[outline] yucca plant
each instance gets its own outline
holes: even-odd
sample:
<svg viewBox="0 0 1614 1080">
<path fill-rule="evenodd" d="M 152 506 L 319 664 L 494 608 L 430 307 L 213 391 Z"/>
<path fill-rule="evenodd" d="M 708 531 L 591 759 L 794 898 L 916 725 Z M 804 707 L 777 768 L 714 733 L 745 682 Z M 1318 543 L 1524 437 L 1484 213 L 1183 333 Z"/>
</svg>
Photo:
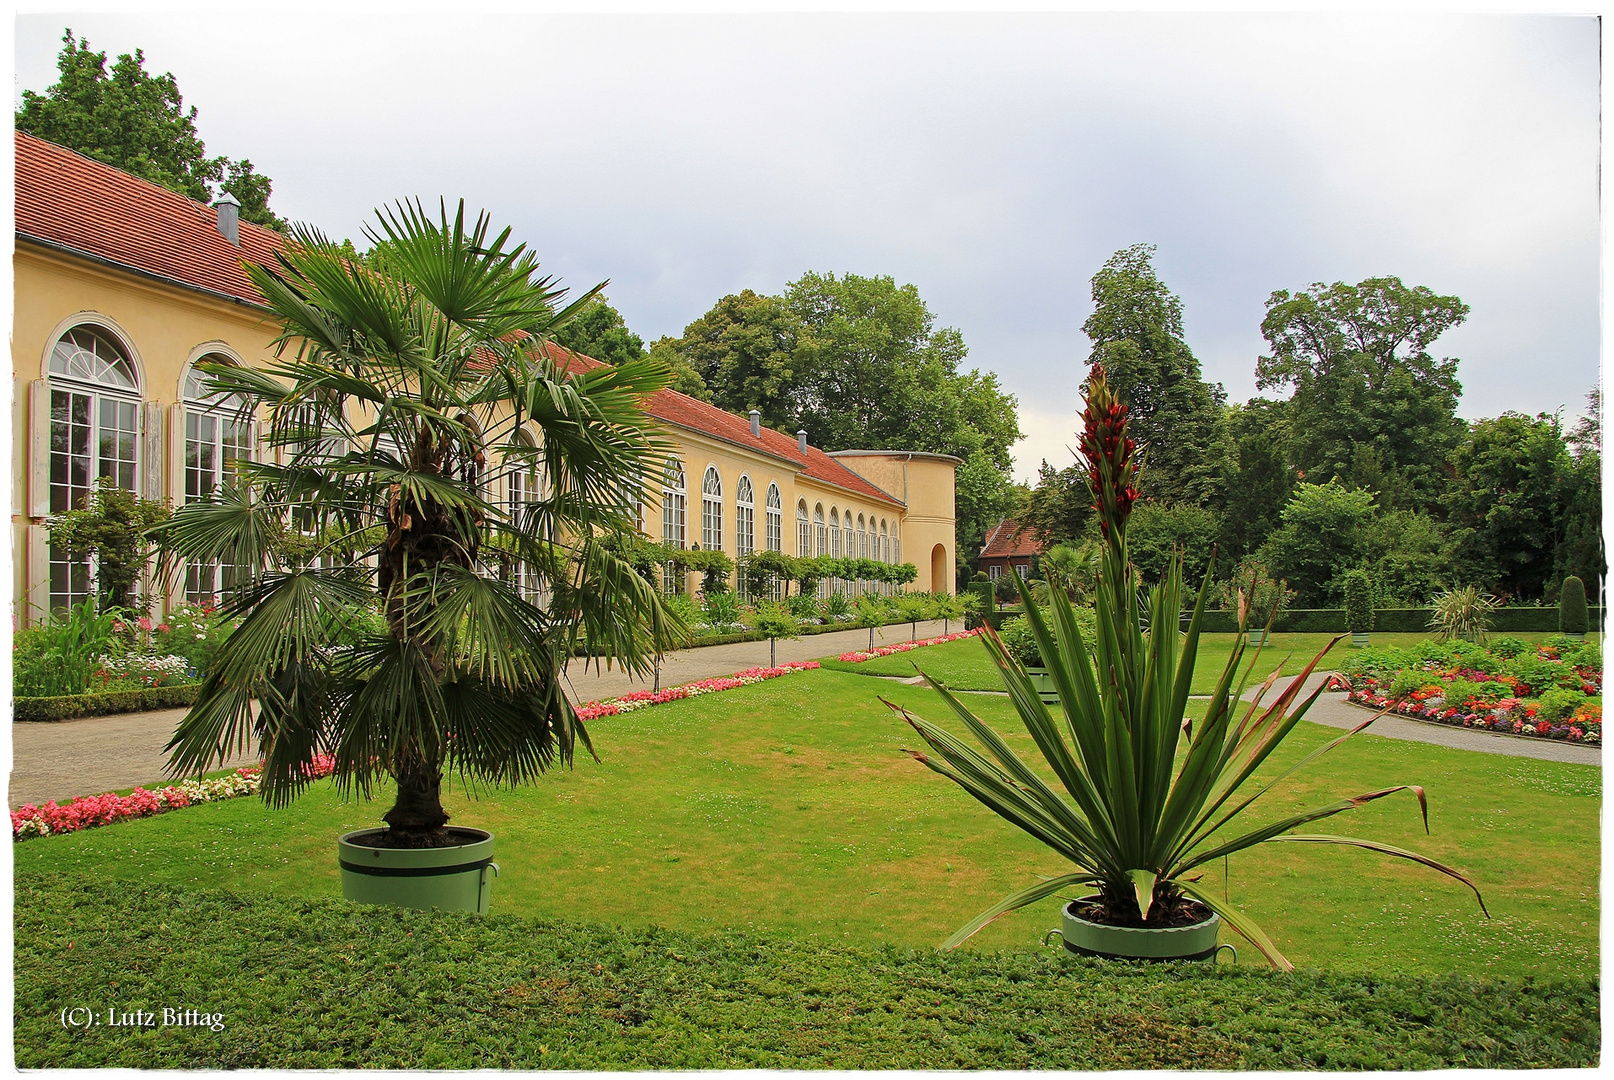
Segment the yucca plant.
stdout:
<svg viewBox="0 0 1614 1080">
<path fill-rule="evenodd" d="M 1432 614 L 1429 627 L 1437 632 L 1441 640 L 1463 640 L 1484 644 L 1490 625 L 1490 618 L 1498 606 L 1494 598 L 1473 585 L 1450 589 L 1434 597 L 1432 603 Z"/>
<path fill-rule="evenodd" d="M 1096 645 L 1091 656 L 1065 590 L 1051 589 L 1051 619 L 1028 600 L 1026 583 L 1014 577 L 1026 602 L 1026 616 L 1057 688 L 1059 706 L 1045 707 L 1022 667 L 993 632 L 982 635 L 1017 712 L 1064 792 L 1058 791 L 939 681 L 925 679 L 986 750 L 981 752 L 941 727 L 892 704 L 930 748 L 907 752 L 1067 859 L 1073 867 L 1005 897 L 954 933 L 942 946 L 954 948 L 1007 912 L 1081 886 L 1098 889 L 1098 921 L 1131 926 L 1167 926 L 1193 920 L 1192 900 L 1214 911 L 1280 969 L 1292 966 L 1258 925 L 1201 883 L 1201 867 L 1270 840 L 1357 846 L 1423 864 L 1477 889 L 1462 873 L 1416 853 L 1357 837 L 1295 833 L 1297 828 L 1401 791 L 1414 794 L 1428 826 L 1423 788 L 1404 784 L 1351 796 L 1252 828 L 1240 827 L 1250 806 L 1288 776 L 1372 723 L 1373 717 L 1248 792 L 1245 785 L 1300 721 L 1321 691 L 1300 698 L 1302 684 L 1326 648 L 1268 706 L 1260 703 L 1280 677 L 1275 671 L 1241 715 L 1241 695 L 1254 662 L 1238 675 L 1245 647 L 1241 638 L 1216 684 L 1203 722 L 1184 724 L 1211 575 L 1200 586 L 1186 633 L 1178 631 L 1183 586 L 1180 558 L 1169 565 L 1161 583 L 1141 600 L 1137 572 L 1128 559 L 1126 528 L 1139 468 L 1135 444 L 1126 436 L 1127 408 L 1117 400 L 1097 364 L 1087 385 L 1081 446 L 1103 532 L 1102 566 L 1096 591 Z"/>
<path fill-rule="evenodd" d="M 385 779 L 396 783 L 396 804 L 384 815 L 393 847 L 429 847 L 452 843 L 440 794 L 445 773 L 470 781 L 511 784 L 532 779 L 589 738 L 562 689 L 562 668 L 581 639 L 636 673 L 649 674 L 655 652 L 685 629 L 616 549 L 631 535 L 643 478 L 666 451 L 642 406 L 670 378 L 661 364 L 643 360 L 569 373 L 544 344 L 598 289 L 563 307 L 564 289 L 539 274 L 533 255 L 488 221 L 402 203 L 367 230 L 378 251 L 363 261 L 311 229 L 294 226 L 275 267 L 247 267 L 280 323 L 278 359 L 261 370 L 210 366 L 213 389 L 242 397 L 268 415 L 268 440 L 285 460 L 243 465 L 243 482 L 178 510 L 161 529 L 168 565 L 224 559 L 252 570 L 224 610 L 240 617 L 168 747 L 173 774 L 199 773 L 252 742 L 262 755 L 264 799 L 281 806 L 306 787 L 315 755 L 331 754 L 341 788 L 368 796 Z M 328 540 L 291 565 L 276 557 L 287 527 Z M 526 479 L 519 503 L 491 499 L 490 480 L 501 470 Z M 370 611 L 383 612 L 384 628 L 368 630 Z"/>
</svg>

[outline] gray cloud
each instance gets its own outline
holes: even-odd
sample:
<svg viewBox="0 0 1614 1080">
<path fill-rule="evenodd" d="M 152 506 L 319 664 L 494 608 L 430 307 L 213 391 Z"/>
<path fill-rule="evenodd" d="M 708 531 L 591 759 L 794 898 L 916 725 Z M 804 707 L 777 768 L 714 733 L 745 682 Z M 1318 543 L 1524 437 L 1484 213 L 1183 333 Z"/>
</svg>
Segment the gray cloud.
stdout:
<svg viewBox="0 0 1614 1080">
<path fill-rule="evenodd" d="M 64 21 L 110 54 L 144 47 L 150 69 L 174 71 L 212 152 L 249 157 L 276 181 L 276 210 L 355 238 L 371 207 L 398 196 L 463 197 L 511 224 L 568 283 L 585 287 L 609 276 L 611 298 L 646 338 L 679 331 L 727 291 L 775 290 L 807 269 L 889 274 L 917 285 L 942 323 L 962 329 L 974 362 L 1020 396 L 1028 438 L 1019 449 L 1021 476 L 1045 456 L 1062 465 L 1086 350 L 1087 279 L 1113 250 L 1139 241 L 1158 244 L 1157 268 L 1186 303 L 1188 336 L 1207 372 L 1239 399 L 1251 395 L 1264 301 L 1273 289 L 1386 274 L 1462 296 L 1474 309 L 1469 322 L 1440 341 L 1441 352 L 1462 357 L 1465 415 L 1576 408 L 1598 377 L 1598 30 L 1594 18 L 1328 15 L 598 16 L 253 16 L 29 16 L 17 20 L 18 89 L 48 86 Z"/>
</svg>

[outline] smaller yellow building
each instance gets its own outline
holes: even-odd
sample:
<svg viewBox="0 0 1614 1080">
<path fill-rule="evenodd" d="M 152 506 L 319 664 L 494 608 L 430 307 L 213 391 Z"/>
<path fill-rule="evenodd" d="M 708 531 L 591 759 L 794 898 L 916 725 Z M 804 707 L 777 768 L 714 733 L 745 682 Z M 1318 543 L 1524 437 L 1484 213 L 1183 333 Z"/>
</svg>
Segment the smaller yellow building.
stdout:
<svg viewBox="0 0 1614 1080">
<path fill-rule="evenodd" d="M 43 524 L 50 515 L 81 506 L 101 478 L 151 499 L 205 499 L 242 463 L 267 452 L 257 423 L 241 421 L 233 404 L 205 398 L 195 365 L 205 359 L 249 366 L 269 362 L 277 328 L 241 261 L 271 264 L 282 237 L 240 220 L 229 195 L 209 207 L 25 133 L 16 133 L 15 321 L 12 330 L 13 374 L 12 546 L 17 620 L 21 625 L 91 595 L 94 568 L 51 551 Z M 646 403 L 676 448 L 659 478 L 649 482 L 642 526 L 649 539 L 739 555 L 763 549 L 916 563 L 918 590 L 953 590 L 953 457 L 885 451 L 826 453 L 805 441 L 669 390 Z M 232 585 L 230 566 L 192 565 L 161 603 L 209 602 Z M 519 505 L 531 479 L 510 471 L 493 478 L 495 497 Z"/>
</svg>

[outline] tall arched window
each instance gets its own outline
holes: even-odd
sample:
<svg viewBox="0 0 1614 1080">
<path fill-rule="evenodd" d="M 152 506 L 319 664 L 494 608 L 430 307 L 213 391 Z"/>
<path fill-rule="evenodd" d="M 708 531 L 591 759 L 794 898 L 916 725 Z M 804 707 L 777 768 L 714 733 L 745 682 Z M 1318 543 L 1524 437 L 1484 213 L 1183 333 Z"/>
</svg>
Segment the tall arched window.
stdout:
<svg viewBox="0 0 1614 1080">
<path fill-rule="evenodd" d="M 830 556 L 837 558 L 841 557 L 841 540 L 840 519 L 838 509 L 832 507 L 830 513 L 829 526 Z"/>
<path fill-rule="evenodd" d="M 206 374 L 192 367 L 183 384 L 185 436 L 184 463 L 185 503 L 208 501 L 224 485 L 234 480 L 243 464 L 252 461 L 253 423 L 247 401 L 241 396 L 210 393 Z M 213 604 L 246 581 L 252 569 L 249 565 L 227 562 L 187 563 L 185 597 L 190 603 Z M 228 357 L 211 353 L 197 362 L 230 362 Z"/>
<path fill-rule="evenodd" d="M 810 541 L 810 532 L 807 506 L 804 500 L 799 500 L 797 510 L 797 544 L 799 557 L 807 557 L 811 556 Z"/>
<path fill-rule="evenodd" d="M 715 466 L 709 466 L 703 477 L 702 508 L 702 547 L 707 550 L 720 551 L 723 547 L 722 508 L 722 484 L 720 476 Z"/>
<path fill-rule="evenodd" d="M 899 529 L 900 527 L 900 519 L 892 522 L 891 531 L 891 557 L 890 561 L 894 564 L 901 564 L 901 545 Z"/>
<path fill-rule="evenodd" d="M 140 385 L 134 366 L 122 348 L 107 332 L 82 324 L 64 333 L 54 346 L 48 363 L 51 385 L 49 502 L 52 515 L 85 507 L 96 482 L 104 478 L 120 489 L 139 491 Z M 51 608 L 70 606 L 91 596 L 91 569 L 88 560 L 71 561 L 54 545 L 50 546 L 49 601 Z"/>
<path fill-rule="evenodd" d="M 880 549 L 877 557 L 880 562 L 886 563 L 890 563 L 890 549 L 886 521 L 882 519 L 880 525 L 880 531 L 879 535 Z"/>
<path fill-rule="evenodd" d="M 814 546 L 813 555 L 820 556 L 827 554 L 827 534 L 823 505 L 815 503 L 813 520 L 814 528 Z"/>
<path fill-rule="evenodd" d="M 858 545 L 858 557 L 862 559 L 868 559 L 868 538 L 864 516 L 859 513 L 857 521 Z"/>
<path fill-rule="evenodd" d="M 735 556 L 741 557 L 751 554 L 755 549 L 754 520 L 755 503 L 753 486 L 749 476 L 742 475 L 737 485 L 736 504 L 736 539 Z"/>
<path fill-rule="evenodd" d="M 851 513 L 848 509 L 842 519 L 842 539 L 843 549 L 847 558 L 856 558 L 855 540 Z"/>
<path fill-rule="evenodd" d="M 781 495 L 777 484 L 770 483 L 766 498 L 766 531 L 765 536 L 766 550 L 775 551 L 782 551 L 782 506 Z"/>
<path fill-rule="evenodd" d="M 662 492 L 662 542 L 682 550 L 686 545 L 686 486 L 684 469 L 681 461 L 675 458 L 669 458 L 664 469 Z M 669 566 L 664 572 L 664 589 L 668 592 L 683 592 L 684 574 Z"/>
<path fill-rule="evenodd" d="M 535 452 L 537 444 L 530 433 L 524 430 L 516 434 L 521 450 L 510 458 L 507 484 L 509 517 L 513 528 L 522 533 L 535 533 L 540 530 L 532 506 L 543 498 L 543 483 Z M 541 578 L 533 568 L 523 561 L 516 561 L 513 570 L 513 583 L 519 593 L 530 602 L 541 604 L 546 601 Z"/>
</svg>

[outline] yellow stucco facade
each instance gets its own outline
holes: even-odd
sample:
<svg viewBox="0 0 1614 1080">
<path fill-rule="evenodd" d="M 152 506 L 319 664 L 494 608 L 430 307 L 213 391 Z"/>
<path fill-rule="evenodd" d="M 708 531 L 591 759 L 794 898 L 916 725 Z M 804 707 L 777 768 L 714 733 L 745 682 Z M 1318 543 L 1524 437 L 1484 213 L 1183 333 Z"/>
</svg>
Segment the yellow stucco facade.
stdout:
<svg viewBox="0 0 1614 1080">
<path fill-rule="evenodd" d="M 88 579 L 59 559 L 53 568 L 43 522 L 104 474 L 150 498 L 182 503 L 199 470 L 214 469 L 248 438 L 255 458 L 264 452 L 256 430 L 233 434 L 199 401 L 186 402 L 186 379 L 196 361 L 208 355 L 251 366 L 270 360 L 275 327 L 261 308 L 18 239 L 15 260 L 12 550 L 17 623 L 31 623 L 52 606 L 84 596 Z M 641 525 L 648 539 L 719 548 L 732 557 L 773 547 L 788 554 L 824 554 L 917 564 L 915 589 L 953 591 L 953 457 L 902 452 L 850 451 L 833 457 L 891 498 L 885 499 L 809 476 L 800 462 L 757 445 L 675 423 L 662 424 L 682 473 L 682 488 L 650 477 Z M 85 370 L 52 372 L 52 354 L 67 335 L 93 353 L 107 346 L 122 356 L 130 385 L 87 377 Z M 224 579 L 214 576 L 173 582 L 160 602 L 165 607 Z M 498 476 L 491 495 L 509 498 L 509 479 Z M 693 574 L 682 586 L 697 587 Z"/>
</svg>

